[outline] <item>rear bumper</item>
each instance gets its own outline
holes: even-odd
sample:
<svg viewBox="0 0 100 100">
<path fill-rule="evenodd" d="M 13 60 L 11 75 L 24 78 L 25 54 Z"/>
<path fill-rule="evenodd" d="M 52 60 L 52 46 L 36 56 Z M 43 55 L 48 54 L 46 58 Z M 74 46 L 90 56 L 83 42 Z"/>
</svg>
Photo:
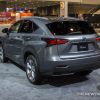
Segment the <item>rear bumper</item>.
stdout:
<svg viewBox="0 0 100 100">
<path fill-rule="evenodd" d="M 62 59 L 58 58 L 55 60 L 49 59 L 44 63 L 44 67 L 42 69 L 43 74 L 51 75 L 60 74 L 75 73 L 76 72 L 88 70 L 93 70 L 99 68 L 100 68 L 100 55 L 95 55 L 97 56 L 92 56 L 79 58 L 73 59 Z"/>
</svg>

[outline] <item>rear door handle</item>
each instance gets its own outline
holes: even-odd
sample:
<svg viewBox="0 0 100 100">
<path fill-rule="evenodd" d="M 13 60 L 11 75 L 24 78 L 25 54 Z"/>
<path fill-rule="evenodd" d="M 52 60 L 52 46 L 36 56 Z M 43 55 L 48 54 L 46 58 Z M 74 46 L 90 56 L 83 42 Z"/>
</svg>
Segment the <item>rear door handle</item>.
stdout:
<svg viewBox="0 0 100 100">
<path fill-rule="evenodd" d="M 27 41 L 31 40 L 31 37 L 25 37 L 24 39 Z"/>
<path fill-rule="evenodd" d="M 18 40 L 22 40 L 23 39 L 19 36 L 15 36 L 14 39 Z"/>
<path fill-rule="evenodd" d="M 32 38 L 29 37 L 25 39 L 29 40 Z"/>
</svg>

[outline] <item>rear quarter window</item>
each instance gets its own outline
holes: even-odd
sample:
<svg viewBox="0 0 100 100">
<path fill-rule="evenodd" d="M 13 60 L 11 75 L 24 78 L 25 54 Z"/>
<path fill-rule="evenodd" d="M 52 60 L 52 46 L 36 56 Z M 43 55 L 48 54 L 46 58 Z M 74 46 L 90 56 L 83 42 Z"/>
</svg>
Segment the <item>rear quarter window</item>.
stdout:
<svg viewBox="0 0 100 100">
<path fill-rule="evenodd" d="M 61 22 L 55 22 L 47 24 L 48 29 L 50 30 L 52 34 L 57 35 L 81 35 L 82 34 L 83 35 L 88 34 L 92 34 L 96 33 L 91 25 L 84 21 L 63 21 Z"/>
</svg>

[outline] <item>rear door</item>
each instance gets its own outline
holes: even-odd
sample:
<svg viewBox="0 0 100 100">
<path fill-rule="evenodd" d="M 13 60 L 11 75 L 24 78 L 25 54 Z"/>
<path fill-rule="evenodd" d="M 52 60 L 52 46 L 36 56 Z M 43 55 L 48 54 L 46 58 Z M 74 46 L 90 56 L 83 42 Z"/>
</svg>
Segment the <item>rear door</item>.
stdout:
<svg viewBox="0 0 100 100">
<path fill-rule="evenodd" d="M 62 58 L 73 58 L 89 55 L 91 55 L 91 53 L 97 50 L 97 45 L 95 39 L 96 41 L 96 36 L 95 32 L 91 26 L 86 22 L 82 21 L 63 21 L 59 22 L 55 22 L 51 24 L 48 25 L 48 27 L 53 34 L 54 34 L 55 38 L 61 39 L 65 39 L 69 41 L 68 42 L 64 44 L 58 45 L 58 53 L 61 59 Z"/>
<path fill-rule="evenodd" d="M 20 27 L 22 23 L 22 21 L 19 21 L 17 22 L 10 27 L 9 31 L 9 35 L 6 42 L 5 49 L 7 56 L 12 59 L 15 59 L 17 55 L 20 55 L 21 49 L 21 45 L 22 47 L 23 42 L 22 38 L 19 33 Z"/>
</svg>

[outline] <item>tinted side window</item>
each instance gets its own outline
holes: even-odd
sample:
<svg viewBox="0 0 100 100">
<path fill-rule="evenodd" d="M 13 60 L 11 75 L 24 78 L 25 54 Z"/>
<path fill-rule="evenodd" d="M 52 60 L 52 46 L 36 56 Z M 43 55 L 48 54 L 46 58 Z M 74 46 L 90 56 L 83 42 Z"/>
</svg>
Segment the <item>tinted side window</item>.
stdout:
<svg viewBox="0 0 100 100">
<path fill-rule="evenodd" d="M 37 27 L 32 21 L 26 20 L 25 20 L 22 25 L 20 32 L 21 33 L 30 33 L 34 32 L 37 28 Z"/>
<path fill-rule="evenodd" d="M 77 35 L 80 34 L 78 35 L 83 34 L 94 34 L 95 32 L 93 28 L 86 22 L 82 21 L 65 21 L 61 22 L 56 22 L 48 24 L 47 26 L 52 33 L 52 34 L 57 35 Z"/>
<path fill-rule="evenodd" d="M 35 31 L 39 28 L 38 27 L 34 22 L 33 24 L 33 31 Z"/>
<path fill-rule="evenodd" d="M 10 27 L 9 32 L 10 33 L 18 33 L 21 25 L 22 21 L 19 21 L 17 22 Z"/>
</svg>

